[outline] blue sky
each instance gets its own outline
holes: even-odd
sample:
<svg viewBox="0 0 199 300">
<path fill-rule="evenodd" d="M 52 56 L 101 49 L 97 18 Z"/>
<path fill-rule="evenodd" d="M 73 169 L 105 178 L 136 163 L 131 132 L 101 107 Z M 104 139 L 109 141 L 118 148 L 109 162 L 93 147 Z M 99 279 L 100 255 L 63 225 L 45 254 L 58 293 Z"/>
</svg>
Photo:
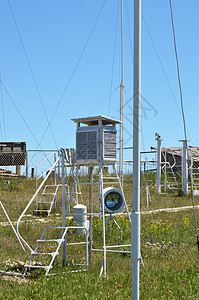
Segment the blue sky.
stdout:
<svg viewBox="0 0 199 300">
<path fill-rule="evenodd" d="M 70 118 L 84 117 L 102 114 L 119 119 L 119 88 L 121 77 L 120 31 L 120 0 L 67 1 L 37 0 L 32 1 L 18 0 L 1 0 L 0 5 L 0 30 L 1 42 L 0 69 L 2 84 L 0 103 L 0 139 L 10 141 L 26 141 L 28 149 L 36 149 L 47 127 L 47 121 L 53 117 L 51 124 L 51 130 L 48 129 L 40 145 L 44 149 L 56 149 L 56 147 L 75 147 L 75 125 Z M 142 126 L 141 151 L 148 151 L 155 143 L 154 139 L 156 131 L 164 138 L 163 146 L 180 146 L 178 140 L 184 138 L 182 118 L 180 111 L 180 99 L 178 85 L 169 6 L 169 0 L 142 0 Z M 178 52 L 186 121 L 191 140 L 190 145 L 199 146 L 198 129 L 199 92 L 198 88 L 199 74 L 199 45 L 198 38 L 199 20 L 198 16 L 199 8 L 199 1 L 172 1 L 173 8 Z M 125 146 L 132 146 L 132 104 L 133 60 L 132 56 L 133 42 L 133 1 L 124 0 L 124 65 L 125 105 L 124 110 Z"/>
</svg>

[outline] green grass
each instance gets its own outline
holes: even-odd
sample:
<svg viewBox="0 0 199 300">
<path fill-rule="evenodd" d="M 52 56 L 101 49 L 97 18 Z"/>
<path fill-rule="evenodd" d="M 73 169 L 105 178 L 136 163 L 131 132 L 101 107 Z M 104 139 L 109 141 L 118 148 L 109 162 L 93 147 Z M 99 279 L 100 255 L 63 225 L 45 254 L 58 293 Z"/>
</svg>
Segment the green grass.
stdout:
<svg viewBox="0 0 199 300">
<path fill-rule="evenodd" d="M 140 299 L 199 299 L 199 257 L 197 248 L 193 214 L 193 210 L 188 210 L 170 213 L 166 212 L 141 215 L 141 251 L 144 267 L 140 266 Z M 92 253 L 92 261 L 87 272 L 69 273 L 69 266 L 62 268 L 61 264 L 62 252 L 57 259 L 53 270 L 57 275 L 45 277 L 41 271 L 31 271 L 28 279 L 15 278 L 0 276 L 0 299 L 131 299 L 132 288 L 131 265 L 131 259 L 129 255 L 107 253 L 107 277 L 99 278 L 102 259 L 102 253 Z M 23 252 L 10 227 L 0 224 L 0 270 L 22 273 L 24 263 L 28 261 L 30 257 L 29 251 Z M 10 190 L 7 183 L 0 179 L 0 198 L 13 222 L 16 221 L 35 191 L 35 180 L 23 180 L 17 187 Z M 61 216 L 60 211 L 56 211 L 45 222 L 39 222 L 37 218 L 32 216 L 24 218 L 23 222 L 20 226 L 20 231 L 33 248 L 46 225 L 61 225 Z M 148 210 L 161 208 L 187 206 L 192 204 L 190 197 L 179 197 L 177 192 L 172 194 L 160 195 L 156 194 L 155 189 L 151 184 L 150 189 L 152 203 Z M 126 217 L 122 216 L 116 219 L 122 229 L 121 233 L 112 222 L 108 224 L 106 231 L 107 244 L 130 244 L 130 225 Z M 93 236 L 94 248 L 102 247 L 102 222 L 94 217 Z M 68 252 L 69 261 L 77 261 L 83 259 L 85 251 L 84 247 L 77 246 L 73 249 L 71 245 Z M 132 183 L 125 183 L 124 189 L 127 202 L 130 206 L 132 200 Z M 141 196 L 141 210 L 147 212 L 145 191 L 144 187 Z M 72 241 L 83 238 L 72 231 L 67 238 Z M 98 206 L 98 189 L 94 188 L 94 202 L 96 209 Z M 88 205 L 88 187 L 84 188 L 83 195 Z M 0 211 L 0 222 L 6 222 L 4 214 Z M 31 206 L 29 213 L 33 212 L 34 206 Z M 61 193 L 56 200 L 60 201 Z M 198 197 L 194 200 L 198 205 Z M 68 225 L 72 222 L 67 220 Z"/>
</svg>

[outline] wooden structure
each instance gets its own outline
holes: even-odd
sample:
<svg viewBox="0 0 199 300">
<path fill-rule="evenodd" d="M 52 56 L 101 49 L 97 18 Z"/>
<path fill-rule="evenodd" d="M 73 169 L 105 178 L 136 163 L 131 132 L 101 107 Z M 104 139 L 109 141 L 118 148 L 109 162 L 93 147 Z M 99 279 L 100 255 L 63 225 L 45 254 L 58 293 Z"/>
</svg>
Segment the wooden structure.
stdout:
<svg viewBox="0 0 199 300">
<path fill-rule="evenodd" d="M 16 166 L 16 171 L 17 175 L 20 175 L 20 167 L 21 165 L 25 165 L 26 157 L 26 143 L 24 142 L 0 142 L 0 166 Z"/>
</svg>

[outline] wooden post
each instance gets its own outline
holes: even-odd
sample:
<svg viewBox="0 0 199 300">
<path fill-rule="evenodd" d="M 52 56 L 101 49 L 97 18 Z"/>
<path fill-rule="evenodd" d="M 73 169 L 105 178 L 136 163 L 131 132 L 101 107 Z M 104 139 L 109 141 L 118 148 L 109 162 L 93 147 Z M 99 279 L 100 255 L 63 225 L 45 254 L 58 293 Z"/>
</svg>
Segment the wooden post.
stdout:
<svg viewBox="0 0 199 300">
<path fill-rule="evenodd" d="M 16 173 L 19 177 L 21 173 L 21 166 L 20 165 L 16 165 Z"/>
<path fill-rule="evenodd" d="M 34 178 L 34 168 L 32 168 L 31 171 L 31 178 Z"/>
<path fill-rule="evenodd" d="M 29 177 L 28 168 L 28 151 L 26 151 L 26 177 L 28 178 Z"/>
</svg>

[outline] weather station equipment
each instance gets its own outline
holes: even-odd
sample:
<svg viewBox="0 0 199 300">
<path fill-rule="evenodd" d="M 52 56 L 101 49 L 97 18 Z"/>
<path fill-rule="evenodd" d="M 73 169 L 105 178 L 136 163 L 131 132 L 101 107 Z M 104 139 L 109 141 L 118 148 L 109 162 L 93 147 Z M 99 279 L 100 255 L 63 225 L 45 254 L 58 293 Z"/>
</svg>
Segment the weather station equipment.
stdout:
<svg viewBox="0 0 199 300">
<path fill-rule="evenodd" d="M 122 192 L 120 190 L 113 188 L 109 187 L 103 190 L 104 197 L 104 207 L 107 212 L 111 214 L 120 212 L 123 208 L 125 203 L 124 204 L 124 200 Z"/>
<path fill-rule="evenodd" d="M 77 124 L 76 137 L 76 160 L 77 164 L 82 165 L 97 165 L 101 163 L 106 164 L 110 163 L 114 163 L 117 161 L 116 134 L 116 124 L 120 123 L 120 121 L 102 116 L 97 117 L 93 117 L 77 119 L 71 119 Z M 80 125 L 83 124 L 83 126 Z"/>
</svg>

